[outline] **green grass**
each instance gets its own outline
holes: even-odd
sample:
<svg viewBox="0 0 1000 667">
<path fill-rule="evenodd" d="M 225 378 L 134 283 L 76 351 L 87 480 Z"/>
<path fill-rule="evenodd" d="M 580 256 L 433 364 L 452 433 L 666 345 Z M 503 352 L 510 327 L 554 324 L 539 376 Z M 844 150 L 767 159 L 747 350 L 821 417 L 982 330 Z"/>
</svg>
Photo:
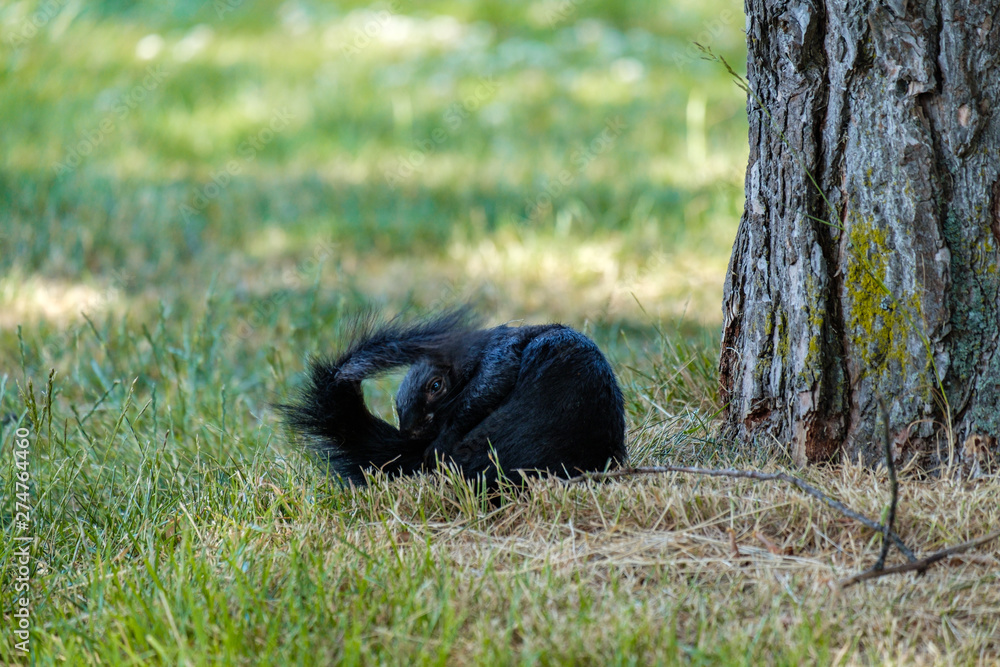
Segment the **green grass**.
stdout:
<svg viewBox="0 0 1000 667">
<path fill-rule="evenodd" d="M 435 2 L 374 5 L 212 2 L 10 2 L 0 8 L 0 453 L 2 628 L 0 661 L 24 661 L 13 649 L 17 475 L 15 432 L 29 429 L 32 647 L 36 664 L 532 664 L 777 664 L 990 661 L 1000 651 L 995 551 L 953 561 L 919 580 L 900 577 L 833 595 L 827 583 L 870 564 L 878 550 L 877 538 L 782 487 L 675 477 L 567 487 L 548 479 L 495 508 L 448 474 L 393 481 L 350 492 L 329 484 L 287 439 L 272 406 L 295 390 L 308 355 L 342 346 L 344 318 L 367 306 L 414 312 L 470 299 L 493 320 L 563 321 L 587 331 L 609 353 L 625 389 L 633 461 L 716 465 L 784 465 L 747 459 L 714 440 L 721 286 L 742 203 L 747 138 L 743 96 L 720 68 L 697 57 L 696 40 L 740 67 L 744 54 L 741 7 L 731 2 Z M 967 488 L 953 517 L 955 489 L 943 483 L 909 488 L 900 508 L 901 530 L 914 546 L 929 548 L 979 534 L 996 521 L 996 483 Z M 808 471 L 813 480 L 874 517 L 885 502 L 881 476 L 848 467 Z M 390 416 L 393 377 L 369 386 L 372 405 Z M 766 540 L 791 551 L 776 556 Z"/>
</svg>

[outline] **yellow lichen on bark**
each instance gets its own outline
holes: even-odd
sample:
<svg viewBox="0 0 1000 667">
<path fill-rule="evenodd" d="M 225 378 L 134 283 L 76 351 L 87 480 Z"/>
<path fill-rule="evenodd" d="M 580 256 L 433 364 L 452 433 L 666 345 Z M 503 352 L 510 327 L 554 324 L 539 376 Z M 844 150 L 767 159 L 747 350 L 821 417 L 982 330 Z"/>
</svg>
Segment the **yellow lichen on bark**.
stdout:
<svg viewBox="0 0 1000 667">
<path fill-rule="evenodd" d="M 912 335 L 911 322 L 919 319 L 919 301 L 914 293 L 895 295 L 887 287 L 888 253 L 893 252 L 888 243 L 886 230 L 875 225 L 871 218 L 854 222 L 848 230 L 849 245 L 846 287 L 849 334 L 853 347 L 858 351 L 865 370 L 881 377 L 893 363 L 904 369 L 908 363 L 907 340 Z"/>
</svg>

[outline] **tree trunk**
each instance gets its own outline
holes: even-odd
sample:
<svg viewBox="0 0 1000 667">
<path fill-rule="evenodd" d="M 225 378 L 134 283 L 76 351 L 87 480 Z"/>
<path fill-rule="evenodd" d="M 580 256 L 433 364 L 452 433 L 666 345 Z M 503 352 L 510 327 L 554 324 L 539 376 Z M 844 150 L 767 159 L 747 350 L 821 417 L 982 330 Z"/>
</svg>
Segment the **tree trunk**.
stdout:
<svg viewBox="0 0 1000 667">
<path fill-rule="evenodd" d="M 746 201 L 725 284 L 723 337 L 720 370 L 727 436 L 762 449 L 790 445 L 793 458 L 801 464 L 842 456 L 872 464 L 882 458 L 880 401 L 888 408 L 890 438 L 898 461 L 917 459 L 927 469 L 942 463 L 996 460 L 1000 413 L 1000 0 L 887 0 L 883 2 L 746 0 L 748 57 L 750 154 L 745 184 Z"/>
</svg>

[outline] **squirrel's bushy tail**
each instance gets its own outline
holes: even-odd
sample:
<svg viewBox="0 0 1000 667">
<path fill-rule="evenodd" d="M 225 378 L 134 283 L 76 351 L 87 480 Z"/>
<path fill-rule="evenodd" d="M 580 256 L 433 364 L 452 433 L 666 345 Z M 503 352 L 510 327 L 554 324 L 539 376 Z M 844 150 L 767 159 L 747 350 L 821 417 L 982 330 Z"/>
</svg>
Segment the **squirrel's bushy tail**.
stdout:
<svg viewBox="0 0 1000 667">
<path fill-rule="evenodd" d="M 371 316 L 360 318 L 354 323 L 351 346 L 336 359 L 322 358 L 312 360 L 307 382 L 293 402 L 277 406 L 289 426 L 307 437 L 311 449 L 321 464 L 344 479 L 362 485 L 365 471 L 381 470 L 387 474 L 413 474 L 422 467 L 424 451 L 428 443 L 406 438 L 393 426 L 370 412 L 365 403 L 361 384 L 363 380 L 400 366 L 411 364 L 429 350 L 436 349 L 449 340 L 475 329 L 477 320 L 468 308 L 447 311 L 409 324 L 396 318 L 384 324 Z"/>
<path fill-rule="evenodd" d="M 383 323 L 373 316 L 358 318 L 353 327 L 352 343 L 346 352 L 335 362 L 339 378 L 361 380 L 391 369 L 410 364 L 432 351 L 438 350 L 449 341 L 478 328 L 481 320 L 467 307 L 444 311 L 436 315 L 406 324 L 399 316 Z"/>
</svg>

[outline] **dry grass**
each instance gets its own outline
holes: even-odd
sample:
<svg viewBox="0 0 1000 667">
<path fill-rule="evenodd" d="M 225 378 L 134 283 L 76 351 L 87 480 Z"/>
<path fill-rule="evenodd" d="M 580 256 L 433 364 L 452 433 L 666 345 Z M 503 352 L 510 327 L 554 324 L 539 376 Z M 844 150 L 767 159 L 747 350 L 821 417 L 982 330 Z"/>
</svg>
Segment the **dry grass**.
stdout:
<svg viewBox="0 0 1000 667">
<path fill-rule="evenodd" d="M 450 574 L 452 606 L 469 614 L 452 652 L 457 664 L 476 663 L 497 633 L 496 619 L 515 619 L 512 654 L 550 653 L 555 645 L 600 662 L 632 661 L 641 664 L 699 656 L 709 659 L 817 660 L 848 664 L 986 664 L 1000 658 L 1000 550 L 996 545 L 947 560 L 920 578 L 912 574 L 886 578 L 841 591 L 836 581 L 870 566 L 878 554 L 880 537 L 793 489 L 774 484 L 665 474 L 661 477 L 568 487 L 555 480 L 538 480 L 527 493 L 497 508 L 478 506 L 446 476 L 378 486 L 350 497 L 348 510 L 316 531 L 328 535 L 324 548 L 335 552 L 345 542 L 368 554 L 394 553 L 403 563 L 428 558 Z M 906 482 L 903 486 L 898 531 L 920 554 L 985 533 L 997 526 L 999 483 Z M 810 480 L 868 516 L 878 517 L 885 502 L 885 475 L 846 466 L 808 472 Z M 580 627 L 580 607 L 604 620 Z M 623 632 L 635 642 L 632 656 L 620 652 Z M 356 513 L 382 520 L 358 522 L 342 519 Z"/>
</svg>

